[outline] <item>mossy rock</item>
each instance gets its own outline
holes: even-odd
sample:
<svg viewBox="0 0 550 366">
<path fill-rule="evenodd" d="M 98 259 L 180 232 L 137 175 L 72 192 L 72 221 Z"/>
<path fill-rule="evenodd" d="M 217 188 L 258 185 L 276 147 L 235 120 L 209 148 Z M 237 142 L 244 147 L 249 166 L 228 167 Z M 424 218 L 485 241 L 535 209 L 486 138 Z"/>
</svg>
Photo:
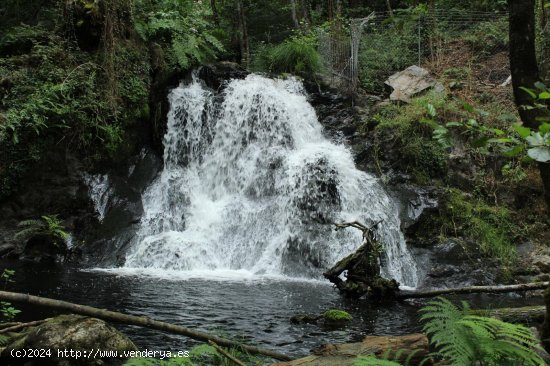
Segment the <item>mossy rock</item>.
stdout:
<svg viewBox="0 0 550 366">
<path fill-rule="evenodd" d="M 323 314 L 323 318 L 326 324 L 335 325 L 341 325 L 345 324 L 353 319 L 353 317 L 348 313 L 346 311 L 334 309 L 330 309 Z"/>
<path fill-rule="evenodd" d="M 12 340 L 0 354 L 0 364 L 33 366 L 38 365 L 64 366 L 77 365 L 89 366 L 110 365 L 114 366 L 122 364 L 125 360 L 121 358 L 97 358 L 93 357 L 87 358 L 90 350 L 115 351 L 119 353 L 126 351 L 137 351 L 138 349 L 130 339 L 121 333 L 112 326 L 99 319 L 74 315 L 60 315 L 38 326 L 29 328 L 19 335 L 12 335 Z M 42 349 L 50 352 L 50 356 L 46 358 L 14 358 L 10 357 L 12 350 L 22 350 L 25 349 Z M 71 350 L 80 352 L 81 358 L 69 357 L 58 357 L 58 350 Z"/>
</svg>

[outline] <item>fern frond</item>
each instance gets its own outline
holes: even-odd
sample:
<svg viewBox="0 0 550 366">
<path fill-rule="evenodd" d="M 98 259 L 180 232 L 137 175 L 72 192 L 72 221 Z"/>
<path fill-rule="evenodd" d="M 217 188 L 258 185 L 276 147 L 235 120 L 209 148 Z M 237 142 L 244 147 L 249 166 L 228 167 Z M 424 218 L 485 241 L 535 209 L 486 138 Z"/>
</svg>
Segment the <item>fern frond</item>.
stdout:
<svg viewBox="0 0 550 366">
<path fill-rule="evenodd" d="M 9 344 L 10 338 L 10 337 L 4 335 L 0 335 L 0 346 L 3 347 Z"/>
<path fill-rule="evenodd" d="M 17 225 L 19 227 L 41 227 L 44 225 L 42 221 L 38 219 L 27 219 L 29 220 L 24 220 L 19 222 Z"/>
<path fill-rule="evenodd" d="M 429 303 L 426 307 L 421 310 L 421 319 L 425 321 L 424 331 L 431 336 L 431 343 L 438 349 L 437 353 L 449 361 L 453 365 L 472 365 L 478 362 L 489 365 L 513 365 L 534 366 L 544 365 L 544 360 L 534 351 L 541 350 L 539 342 L 529 329 L 522 326 L 504 322 L 497 319 L 473 315 L 469 315 L 470 309 L 469 304 L 463 303 L 462 308 L 458 308 L 449 301 L 442 298 L 437 298 Z"/>
</svg>

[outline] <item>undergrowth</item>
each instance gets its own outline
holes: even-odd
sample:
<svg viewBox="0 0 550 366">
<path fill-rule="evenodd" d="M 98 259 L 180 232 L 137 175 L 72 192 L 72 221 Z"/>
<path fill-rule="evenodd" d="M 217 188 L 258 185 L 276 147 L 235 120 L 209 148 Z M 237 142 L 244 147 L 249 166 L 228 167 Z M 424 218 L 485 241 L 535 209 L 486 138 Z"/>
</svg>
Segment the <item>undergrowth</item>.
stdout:
<svg viewBox="0 0 550 366">
<path fill-rule="evenodd" d="M 448 188 L 444 196 L 444 201 L 440 207 L 438 220 L 441 228 L 441 234 L 447 237 L 452 236 L 461 236 L 475 241 L 481 253 L 496 259 L 503 263 L 511 263 L 517 255 L 513 240 L 520 235 L 521 230 L 512 219 L 510 211 L 506 207 L 490 206 L 481 199 L 474 196 L 465 194 L 458 189 Z"/>
<path fill-rule="evenodd" d="M 253 58 L 253 68 L 262 71 L 266 71 L 276 73 L 289 73 L 308 76 L 313 76 L 321 70 L 321 59 L 317 49 L 317 39 L 312 35 L 296 35 L 286 39 L 282 43 L 275 45 L 261 45 Z"/>
</svg>

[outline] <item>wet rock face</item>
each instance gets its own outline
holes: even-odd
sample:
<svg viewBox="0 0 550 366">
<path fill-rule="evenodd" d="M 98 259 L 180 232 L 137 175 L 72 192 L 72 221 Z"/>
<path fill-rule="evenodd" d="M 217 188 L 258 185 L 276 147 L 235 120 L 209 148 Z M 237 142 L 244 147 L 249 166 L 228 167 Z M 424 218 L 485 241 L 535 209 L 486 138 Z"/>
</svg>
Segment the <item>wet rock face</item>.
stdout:
<svg viewBox="0 0 550 366">
<path fill-rule="evenodd" d="M 239 65 L 239 64 L 231 62 L 219 62 L 214 64 L 210 64 L 203 66 L 199 69 L 199 77 L 205 82 L 207 86 L 217 91 L 219 91 L 230 79 L 244 79 L 250 72 Z"/>
<path fill-rule="evenodd" d="M 131 340 L 110 325 L 99 319 L 74 315 L 63 315 L 52 319 L 41 325 L 30 328 L 20 335 L 14 337 L 12 342 L 0 353 L 1 364 L 33 366 L 43 365 L 50 366 L 63 366 L 80 365 L 84 366 L 109 365 L 121 365 L 125 360 L 124 358 L 110 357 L 96 357 L 84 358 L 91 350 L 112 351 L 122 352 L 138 350 Z M 50 350 L 51 357 L 39 358 L 34 361 L 29 358 L 11 358 L 11 352 L 24 349 Z M 57 352 L 66 350 L 79 351 L 82 358 L 68 357 Z"/>
</svg>

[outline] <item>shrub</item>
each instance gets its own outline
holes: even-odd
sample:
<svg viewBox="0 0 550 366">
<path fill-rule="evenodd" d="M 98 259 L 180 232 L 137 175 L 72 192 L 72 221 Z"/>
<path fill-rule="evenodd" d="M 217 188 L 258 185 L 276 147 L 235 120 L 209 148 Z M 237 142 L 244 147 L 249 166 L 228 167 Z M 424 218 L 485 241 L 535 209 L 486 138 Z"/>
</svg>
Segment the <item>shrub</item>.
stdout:
<svg viewBox="0 0 550 366">
<path fill-rule="evenodd" d="M 294 36 L 287 39 L 280 44 L 275 46 L 260 46 L 253 60 L 253 67 L 260 70 L 278 73 L 288 73 L 302 75 L 313 75 L 321 70 L 321 59 L 316 47 L 316 39 L 312 36 Z"/>
</svg>

